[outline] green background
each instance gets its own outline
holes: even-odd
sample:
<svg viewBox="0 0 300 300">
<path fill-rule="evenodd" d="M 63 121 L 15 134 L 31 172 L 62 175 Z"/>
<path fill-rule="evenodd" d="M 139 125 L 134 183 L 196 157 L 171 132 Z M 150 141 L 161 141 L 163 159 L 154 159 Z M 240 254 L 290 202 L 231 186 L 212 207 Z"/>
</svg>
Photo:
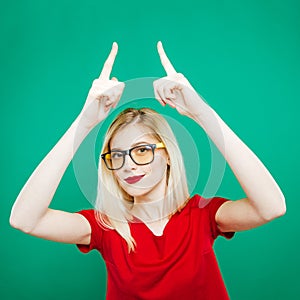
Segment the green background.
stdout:
<svg viewBox="0 0 300 300">
<path fill-rule="evenodd" d="M 299 176 L 299 127 L 297 117 L 299 109 L 299 97 L 300 43 L 300 1 L 287 0 L 283 1 L 154 1 L 142 3 L 138 1 L 73 1 L 69 0 L 33 1 L 18 0 L 11 2 L 1 2 L 0 17 L 1 47 L 0 53 L 1 71 L 1 191 L 0 299 L 105 299 L 106 275 L 104 262 L 98 252 L 94 251 L 84 255 L 74 245 L 51 242 L 25 234 L 9 226 L 10 210 L 19 192 L 32 172 L 67 129 L 80 111 L 92 82 L 98 75 L 114 41 L 119 43 L 119 51 L 112 74 L 122 81 L 136 78 L 165 76 L 156 51 L 156 42 L 161 40 L 176 70 L 183 73 L 195 88 L 218 113 L 229 126 L 263 162 L 281 188 L 286 198 L 287 212 L 284 216 L 260 227 L 248 231 L 238 232 L 230 242 L 219 236 L 214 246 L 223 276 L 231 299 L 295 299 L 299 297 L 299 257 L 298 204 Z M 72 164 L 69 165 L 50 207 L 72 212 L 91 207 L 78 185 Z M 203 145 L 201 152 L 201 175 L 194 191 L 201 193 L 210 167 L 210 152 L 202 129 L 195 123 L 168 107 L 160 108 L 155 99 L 141 100 L 143 105 L 155 107 L 190 129 L 196 144 Z M 232 199 L 244 198 L 245 194 L 228 166 L 217 194 Z M 186 162 L 187 172 L 193 164 Z M 180 145 L 184 147 L 184 140 L 179 138 Z"/>
</svg>

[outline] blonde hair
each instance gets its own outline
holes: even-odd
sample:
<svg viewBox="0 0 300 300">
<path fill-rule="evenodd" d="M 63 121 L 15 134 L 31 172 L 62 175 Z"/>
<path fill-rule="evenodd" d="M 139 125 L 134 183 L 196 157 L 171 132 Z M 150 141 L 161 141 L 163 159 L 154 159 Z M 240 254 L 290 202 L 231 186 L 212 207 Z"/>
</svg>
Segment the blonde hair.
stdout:
<svg viewBox="0 0 300 300">
<path fill-rule="evenodd" d="M 142 108 L 138 109 L 132 108 L 127 108 L 118 115 L 109 127 L 105 136 L 101 153 L 110 152 L 110 143 L 115 134 L 122 128 L 129 124 L 134 123 L 140 124 L 149 128 L 157 139 L 164 144 L 169 157 L 169 163 L 167 171 L 167 184 L 166 195 L 164 199 L 164 214 L 170 217 L 185 206 L 190 197 L 188 189 L 184 163 L 182 155 L 173 132 L 167 121 L 158 113 L 154 110 L 147 108 Z M 128 222 L 133 220 L 130 210 L 134 201 L 133 197 L 126 192 L 121 187 L 112 173 L 105 165 L 104 161 L 100 157 L 98 171 L 99 171 L 97 196 L 95 206 L 95 213 L 98 223 L 108 229 L 114 229 L 126 240 L 128 247 L 128 252 L 135 249 L 136 243 L 131 234 Z"/>
</svg>

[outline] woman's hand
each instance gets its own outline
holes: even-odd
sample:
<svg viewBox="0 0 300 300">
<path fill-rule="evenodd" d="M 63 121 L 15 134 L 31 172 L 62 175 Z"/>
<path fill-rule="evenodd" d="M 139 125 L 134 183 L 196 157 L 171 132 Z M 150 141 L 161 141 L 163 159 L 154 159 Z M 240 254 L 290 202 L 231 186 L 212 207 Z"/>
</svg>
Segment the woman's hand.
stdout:
<svg viewBox="0 0 300 300">
<path fill-rule="evenodd" d="M 177 73 L 167 56 L 164 50 L 161 42 L 158 42 L 157 47 L 161 62 L 167 74 L 167 76 L 154 81 L 153 84 L 154 88 L 155 98 L 164 106 L 167 104 L 176 109 L 180 114 L 185 115 L 192 118 L 193 116 L 202 114 L 201 113 L 203 106 L 207 105 L 201 98 L 197 93 L 183 74 Z"/>
<path fill-rule="evenodd" d="M 125 85 L 123 82 L 119 82 L 117 78 L 113 77 L 111 80 L 109 79 L 113 66 L 116 55 L 118 50 L 118 46 L 116 42 L 114 42 L 110 53 L 104 65 L 99 78 L 95 79 L 89 92 L 86 101 L 82 110 L 80 114 L 81 115 L 83 124 L 88 128 L 92 128 L 107 117 L 111 107 L 115 108 L 119 101 L 122 95 Z"/>
</svg>

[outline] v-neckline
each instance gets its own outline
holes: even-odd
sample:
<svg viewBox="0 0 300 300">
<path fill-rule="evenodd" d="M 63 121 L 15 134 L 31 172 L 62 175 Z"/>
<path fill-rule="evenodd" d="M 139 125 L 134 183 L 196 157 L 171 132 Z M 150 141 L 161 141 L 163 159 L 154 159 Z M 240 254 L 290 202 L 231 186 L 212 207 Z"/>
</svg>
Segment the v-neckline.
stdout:
<svg viewBox="0 0 300 300">
<path fill-rule="evenodd" d="M 180 214 L 187 209 L 186 208 L 190 202 L 191 198 L 195 197 L 189 197 L 189 198 L 187 202 L 183 208 L 179 211 L 177 211 L 173 214 L 164 227 L 162 233 L 162 235 L 155 235 L 154 233 L 142 220 L 135 216 L 133 216 L 133 222 L 129 222 L 131 223 L 131 225 L 135 223 L 134 221 L 135 219 L 139 221 L 136 222 L 136 224 L 138 224 L 145 227 L 147 231 L 151 233 L 152 236 L 158 239 L 160 238 L 164 238 L 166 236 L 166 232 L 171 225 L 174 221 L 173 219 L 177 218 L 179 214 Z"/>
<path fill-rule="evenodd" d="M 170 226 L 170 223 L 177 213 L 175 213 L 175 214 L 171 216 L 171 217 L 165 225 L 162 231 L 162 235 L 157 235 L 148 227 L 146 223 L 145 223 L 140 219 L 139 218 L 134 216 L 134 220 L 135 219 L 139 221 L 135 224 L 139 224 L 145 227 L 151 234 L 153 236 L 156 238 L 161 238 L 165 237 L 167 228 Z M 132 223 L 134 223 L 133 221 Z"/>
</svg>

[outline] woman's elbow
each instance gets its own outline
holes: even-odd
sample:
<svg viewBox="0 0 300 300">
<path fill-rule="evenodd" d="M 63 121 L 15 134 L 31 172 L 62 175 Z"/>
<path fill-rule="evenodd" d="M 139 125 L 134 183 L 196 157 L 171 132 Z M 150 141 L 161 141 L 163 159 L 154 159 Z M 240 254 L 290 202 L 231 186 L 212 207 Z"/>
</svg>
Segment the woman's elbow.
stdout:
<svg viewBox="0 0 300 300">
<path fill-rule="evenodd" d="M 279 207 L 266 217 L 264 218 L 268 221 L 271 221 L 277 218 L 284 216 L 286 213 L 286 206 L 284 198 L 282 201 L 281 199 L 281 203 L 282 203 Z"/>
<path fill-rule="evenodd" d="M 282 195 L 281 200 L 282 205 L 280 210 L 279 211 L 278 217 L 280 217 L 286 214 L 286 209 L 287 211 L 286 207 L 286 203 L 284 195 L 283 197 Z"/>
<path fill-rule="evenodd" d="M 10 215 L 9 222 L 10 226 L 21 231 L 25 233 L 30 233 L 31 229 L 32 230 L 30 226 L 22 225 L 14 216 Z"/>
</svg>

